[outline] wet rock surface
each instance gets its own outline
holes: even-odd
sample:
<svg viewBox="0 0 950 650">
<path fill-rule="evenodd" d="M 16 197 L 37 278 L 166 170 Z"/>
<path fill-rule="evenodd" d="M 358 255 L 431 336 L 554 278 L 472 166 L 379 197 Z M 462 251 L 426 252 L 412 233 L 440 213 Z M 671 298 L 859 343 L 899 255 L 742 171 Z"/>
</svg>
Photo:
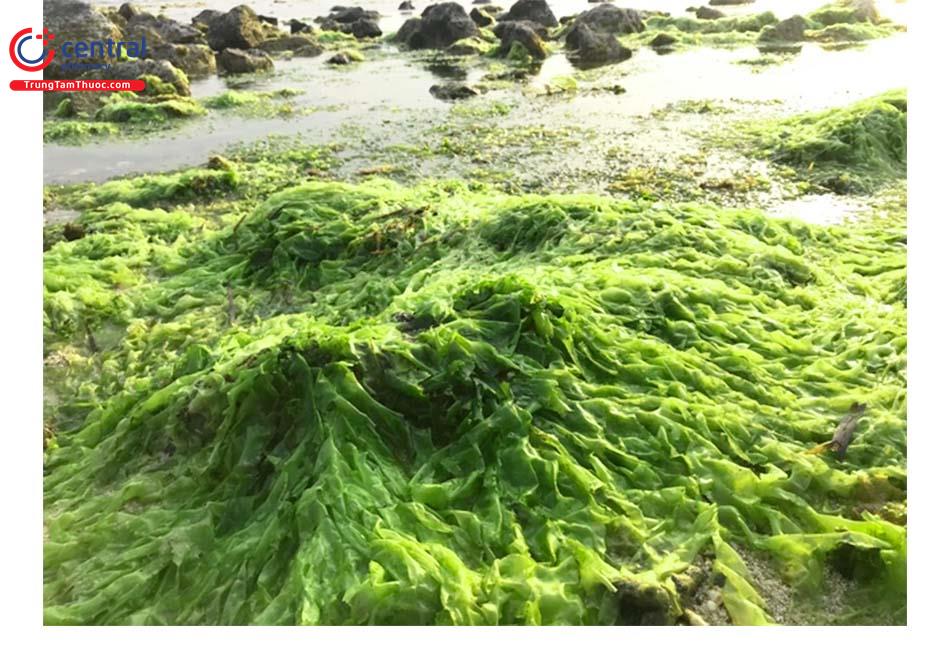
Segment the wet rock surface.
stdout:
<svg viewBox="0 0 950 650">
<path fill-rule="evenodd" d="M 619 62 L 632 57 L 632 50 L 621 44 L 612 33 L 594 31 L 584 22 L 576 22 L 566 34 L 565 43 L 568 50 L 568 57 L 578 65 L 599 65 Z"/>
<path fill-rule="evenodd" d="M 44 26 L 55 35 L 57 42 L 98 39 L 99 40 L 111 39 L 115 41 L 122 41 L 123 35 L 118 26 L 85 2 L 66 0 L 44 0 L 43 6 Z M 49 65 L 43 70 L 44 78 L 53 79 L 71 78 L 77 75 L 77 69 L 71 69 L 63 65 L 64 61 L 58 57 L 54 57 Z M 92 56 L 72 58 L 72 62 L 82 64 L 105 62 L 105 58 Z"/>
<path fill-rule="evenodd" d="M 711 20 L 716 20 L 725 16 L 724 12 L 707 6 L 702 6 L 697 9 L 696 16 L 698 19 Z"/>
<path fill-rule="evenodd" d="M 575 24 L 583 24 L 596 32 L 602 32 L 612 34 L 626 34 L 644 32 L 645 26 L 641 16 L 636 10 L 617 7 L 613 5 L 602 4 L 578 15 L 574 20 Z"/>
<path fill-rule="evenodd" d="M 144 12 L 137 12 L 127 21 L 124 31 L 127 37 L 133 37 L 138 34 L 152 32 L 160 39 L 160 43 L 181 44 L 204 43 L 204 36 L 200 30 L 192 26 L 161 16 L 157 16 Z M 150 46 L 160 44 L 149 42 Z"/>
<path fill-rule="evenodd" d="M 318 18 L 317 21 L 324 30 L 337 31 L 351 35 L 357 38 L 373 38 L 383 35 L 378 23 L 380 16 L 379 12 L 366 10 L 361 7 L 348 7 L 338 6 L 333 8 L 328 16 Z"/>
<path fill-rule="evenodd" d="M 526 21 L 504 21 L 498 23 L 493 30 L 494 34 L 499 37 L 501 43 L 498 53 L 502 56 L 507 56 L 516 43 L 523 47 L 533 58 L 543 59 L 548 55 L 542 40 L 539 34 L 535 31 L 533 23 Z"/>
<path fill-rule="evenodd" d="M 452 2 L 431 5 L 422 12 L 421 17 L 408 19 L 395 35 L 394 41 L 407 45 L 411 49 L 442 49 L 459 40 L 478 35 L 478 27 L 460 4 Z"/>
<path fill-rule="evenodd" d="M 289 22 L 289 26 L 291 34 L 306 33 L 311 33 L 315 30 L 313 26 L 305 22 L 301 21 L 297 19 L 291 19 Z"/>
<path fill-rule="evenodd" d="M 805 37 L 805 31 L 808 27 L 807 22 L 802 16 L 797 15 L 781 21 L 775 25 L 766 26 L 762 31 L 759 38 L 760 42 L 794 43 L 803 41 Z"/>
<path fill-rule="evenodd" d="M 199 44 L 162 44 L 149 48 L 150 58 L 167 61 L 184 72 L 190 77 L 203 77 L 213 74 L 216 70 L 216 62 L 214 53 L 207 45 Z"/>
<path fill-rule="evenodd" d="M 484 11 L 477 8 L 474 8 L 470 11 L 469 16 L 476 25 L 480 27 L 486 27 L 492 25 L 495 21 L 493 17 Z"/>
<path fill-rule="evenodd" d="M 545 0 L 518 0 L 511 7 L 508 12 L 499 15 L 498 21 L 531 21 L 547 27 L 556 27 L 559 23 L 557 18 L 552 11 Z"/>
<path fill-rule="evenodd" d="M 271 54 L 282 52 L 292 52 L 294 56 L 310 57 L 319 55 L 323 53 L 324 48 L 309 37 L 299 33 L 297 34 L 286 34 L 264 40 L 259 44 L 258 49 Z"/>
<path fill-rule="evenodd" d="M 273 60 L 264 51 L 257 49 L 242 50 L 234 48 L 226 48 L 217 54 L 217 64 L 218 72 L 224 74 L 240 74 L 253 73 L 271 70 L 274 68 Z"/>
<path fill-rule="evenodd" d="M 240 5 L 219 16 L 212 18 L 208 24 L 207 35 L 207 41 L 210 47 L 217 51 L 228 49 L 247 49 L 255 47 L 265 39 L 264 30 L 261 23 L 253 9 L 246 5 Z"/>
<path fill-rule="evenodd" d="M 184 72 L 166 60 L 141 59 L 116 63 L 105 69 L 94 70 L 84 74 L 82 78 L 95 79 L 139 79 L 145 76 L 153 76 L 164 82 L 172 85 L 178 95 L 187 96 L 191 94 L 190 84 L 188 78 Z"/>
<path fill-rule="evenodd" d="M 453 101 L 471 98 L 480 94 L 479 90 L 473 86 L 459 82 L 445 82 L 447 83 L 433 85 L 429 90 L 432 95 L 438 99 L 448 101 Z"/>
</svg>

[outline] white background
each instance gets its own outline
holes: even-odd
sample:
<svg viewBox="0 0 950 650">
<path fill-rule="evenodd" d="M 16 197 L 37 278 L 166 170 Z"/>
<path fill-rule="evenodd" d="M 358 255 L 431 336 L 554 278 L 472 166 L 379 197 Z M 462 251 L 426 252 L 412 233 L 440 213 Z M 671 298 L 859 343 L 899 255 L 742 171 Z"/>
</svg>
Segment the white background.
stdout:
<svg viewBox="0 0 950 650">
<path fill-rule="evenodd" d="M 0 391 L 0 563 L 0 645 L 9 648 L 167 648 L 171 645 L 261 649 L 262 645 L 384 647 L 401 646 L 483 650 L 492 645 L 597 650 L 633 650 L 638 647 L 712 647 L 810 650 L 819 648 L 908 650 L 912 647 L 950 647 L 950 526 L 950 446 L 950 362 L 948 358 L 950 261 L 948 127 L 950 120 L 950 98 L 947 93 L 950 34 L 950 3 L 939 0 L 912 0 L 911 31 L 915 53 L 910 77 L 909 226 L 909 595 L 907 628 L 638 628 L 464 628 L 453 629 L 385 628 L 251 629 L 229 628 L 43 628 L 42 623 L 42 167 L 41 93 L 9 91 L 10 79 L 39 78 L 16 69 L 6 52 L 7 39 L 22 28 L 42 26 L 41 0 L 7 1 L 0 4 L 0 75 L 0 101 L 3 129 L 0 169 L 4 198 L 0 210 Z M 664 0 L 644 0 L 642 8 L 661 9 Z"/>
</svg>

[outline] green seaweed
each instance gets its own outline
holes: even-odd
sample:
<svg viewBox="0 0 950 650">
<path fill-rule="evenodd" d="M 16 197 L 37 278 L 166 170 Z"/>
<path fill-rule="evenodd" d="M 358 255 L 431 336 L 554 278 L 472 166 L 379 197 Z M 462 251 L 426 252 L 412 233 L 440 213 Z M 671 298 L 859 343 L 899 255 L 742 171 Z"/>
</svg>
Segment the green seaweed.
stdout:
<svg viewBox="0 0 950 650">
<path fill-rule="evenodd" d="M 770 219 L 755 211 L 626 201 L 594 196 L 505 196 L 450 182 L 406 187 L 378 179 L 357 186 L 245 171 L 248 162 L 282 171 L 323 154 L 263 148 L 232 159 L 237 171 L 195 170 L 52 192 L 50 200 L 82 208 L 83 238 L 56 243 L 44 255 L 45 346 L 55 443 L 47 449 L 45 489 L 44 617 L 47 624 L 664 623 L 721 617 L 742 625 L 782 620 L 748 554 L 759 553 L 805 604 L 819 598 L 831 572 L 848 579 L 848 621 L 903 621 L 907 529 L 880 516 L 906 502 L 906 307 L 895 288 L 905 281 L 904 223 L 889 217 L 839 229 Z M 853 400 L 869 406 L 846 460 L 805 453 L 828 437 Z M 719 611 L 699 611 L 688 582 L 716 592 Z M 239 197 L 267 193 L 279 182 L 292 184 L 253 209 Z"/>
<path fill-rule="evenodd" d="M 117 135 L 119 131 L 118 127 L 114 124 L 67 119 L 69 120 L 44 120 L 43 133 L 44 142 L 53 142 L 65 144 L 81 144 L 97 137 Z"/>
<path fill-rule="evenodd" d="M 782 165 L 787 165 L 819 187 L 841 193 L 866 192 L 877 189 L 881 183 L 906 177 L 907 122 L 907 91 L 899 90 L 856 102 L 850 106 L 750 125 L 744 130 L 743 137 L 751 137 L 755 153 Z"/>
<path fill-rule="evenodd" d="M 208 108 L 219 110 L 235 110 L 245 116 L 264 117 L 283 115 L 299 114 L 307 111 L 296 107 L 291 103 L 278 100 L 285 100 L 300 95 L 303 91 L 288 88 L 271 91 L 256 91 L 228 90 L 214 96 L 206 98 L 201 101 L 202 105 Z"/>
<path fill-rule="evenodd" d="M 99 121 L 139 124 L 156 123 L 163 123 L 171 119 L 189 118 L 205 114 L 205 109 L 198 103 L 189 97 L 170 96 L 166 95 L 156 97 L 152 100 L 143 100 L 137 97 L 126 97 L 124 93 L 116 93 L 96 112 L 95 119 Z"/>
</svg>

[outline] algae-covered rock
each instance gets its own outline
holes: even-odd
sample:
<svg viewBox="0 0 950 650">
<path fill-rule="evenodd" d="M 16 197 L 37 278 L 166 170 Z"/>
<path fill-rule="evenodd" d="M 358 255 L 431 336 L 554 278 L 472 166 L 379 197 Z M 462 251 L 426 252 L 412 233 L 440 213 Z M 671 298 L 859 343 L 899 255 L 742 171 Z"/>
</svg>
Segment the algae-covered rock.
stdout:
<svg viewBox="0 0 950 650">
<path fill-rule="evenodd" d="M 292 52 L 294 56 L 311 57 L 320 55 L 324 50 L 323 46 L 318 43 L 312 38 L 298 33 L 298 34 L 289 35 L 285 34 L 277 37 L 267 39 L 261 42 L 257 49 L 261 50 L 268 53 Z"/>
<path fill-rule="evenodd" d="M 254 49 L 242 50 L 231 48 L 227 48 L 217 54 L 217 67 L 219 72 L 225 74 L 237 74 L 252 73 L 272 70 L 274 66 L 273 61 L 263 50 Z"/>
<path fill-rule="evenodd" d="M 96 112 L 95 120 L 106 122 L 131 123 L 136 124 L 162 122 L 172 119 L 195 117 L 205 113 L 204 109 L 190 98 L 164 98 L 154 101 L 144 101 L 137 97 L 126 98 L 115 96 L 108 101 Z"/>
<path fill-rule="evenodd" d="M 655 49 L 665 49 L 670 48 L 677 42 L 677 38 L 669 33 L 661 32 L 651 39 L 648 44 Z"/>
<path fill-rule="evenodd" d="M 207 45 L 197 44 L 162 44 L 149 48 L 150 58 L 167 61 L 187 74 L 191 78 L 207 76 L 216 73 L 216 62 L 214 53 Z"/>
<path fill-rule="evenodd" d="M 501 21 L 493 29 L 493 33 L 501 40 L 497 52 L 498 56 L 507 57 L 516 43 L 525 49 L 528 55 L 537 60 L 546 58 L 547 51 L 541 38 L 533 28 L 532 23 L 521 21 L 516 22 L 508 21 Z"/>
<path fill-rule="evenodd" d="M 356 62 L 364 61 L 364 56 L 359 52 L 355 50 L 350 50 L 348 49 L 337 52 L 327 60 L 327 64 L 335 66 L 344 66 Z"/>
<path fill-rule="evenodd" d="M 217 51 L 228 49 L 247 49 L 257 47 L 266 37 L 261 23 L 253 9 L 246 5 L 239 5 L 224 14 L 210 19 L 207 30 L 207 40 L 210 47 Z"/>
<path fill-rule="evenodd" d="M 764 42 L 794 43 L 803 41 L 805 37 L 805 31 L 808 25 L 807 21 L 801 16 L 797 15 L 781 21 L 774 25 L 770 25 L 763 28 L 758 40 Z"/>
<path fill-rule="evenodd" d="M 108 68 L 92 70 L 82 75 L 83 78 L 94 79 L 140 79 L 147 76 L 151 76 L 159 79 L 163 82 L 172 86 L 177 94 L 183 96 L 190 96 L 191 92 L 188 78 L 186 74 L 167 60 L 142 59 L 114 63 Z"/>
<path fill-rule="evenodd" d="M 881 21 L 881 17 L 873 0 L 839 0 L 818 9 L 807 16 L 810 21 L 820 26 L 829 26 L 837 24 L 866 22 L 877 23 Z"/>
<path fill-rule="evenodd" d="M 489 52 L 492 48 L 490 44 L 480 39 L 474 38 L 468 38 L 457 41 L 444 50 L 446 54 L 460 56 L 467 56 L 485 54 Z"/>
</svg>

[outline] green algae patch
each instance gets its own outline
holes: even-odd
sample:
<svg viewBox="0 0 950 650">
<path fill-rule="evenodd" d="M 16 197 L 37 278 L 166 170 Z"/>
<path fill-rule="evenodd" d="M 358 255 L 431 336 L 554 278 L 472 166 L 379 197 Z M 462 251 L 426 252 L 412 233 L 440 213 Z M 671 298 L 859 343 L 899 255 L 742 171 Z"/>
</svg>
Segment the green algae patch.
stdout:
<svg viewBox="0 0 950 650">
<path fill-rule="evenodd" d="M 117 98 L 108 102 L 96 112 L 95 119 L 100 121 L 138 124 L 153 123 L 163 123 L 169 120 L 194 117 L 204 115 L 205 111 L 200 104 L 189 98 L 169 98 L 165 97 L 149 102 Z"/>
<path fill-rule="evenodd" d="M 240 176 L 233 170 L 194 169 L 176 173 L 160 175 L 150 175 L 110 181 L 94 185 L 74 185 L 63 189 L 57 198 L 64 205 L 78 209 L 86 209 L 104 206 L 114 203 L 120 203 L 132 206 L 149 206 L 165 203 L 180 203 L 220 195 L 238 187 Z"/>
<path fill-rule="evenodd" d="M 55 243 L 44 255 L 45 346 L 55 443 L 46 450 L 45 475 L 44 619 L 49 624 L 388 624 L 581 624 L 711 622 L 762 624 L 790 619 L 765 593 L 775 579 L 806 603 L 832 586 L 843 590 L 845 615 L 852 622 L 901 621 L 905 615 L 906 526 L 883 518 L 906 502 L 906 308 L 892 290 L 905 270 L 904 221 L 885 219 L 837 229 L 769 219 L 755 211 L 626 201 L 594 196 L 506 196 L 451 182 L 405 187 L 379 179 L 359 185 L 310 181 L 273 194 L 251 210 L 204 215 L 210 194 L 177 188 L 231 183 L 223 171 L 192 170 L 102 188 L 82 211 L 83 238 Z M 805 453 L 831 434 L 853 401 L 869 404 L 846 459 Z M 265 148 L 261 161 L 289 159 Z"/>
<path fill-rule="evenodd" d="M 654 15 L 647 18 L 644 32 L 619 39 L 627 45 L 647 45 L 662 32 L 675 39 L 677 45 L 733 47 L 748 44 L 754 42 L 763 28 L 778 23 L 778 19 L 771 11 L 758 14 L 728 17 L 715 20 L 702 20 L 686 16 L 672 16 Z"/>
<path fill-rule="evenodd" d="M 853 0 L 841 0 L 806 15 L 805 20 L 808 27 L 804 34 L 807 40 L 827 44 L 838 44 L 857 43 L 887 37 L 899 32 L 907 31 L 905 27 L 883 18 L 878 14 L 873 2 L 865 2 Z"/>
<path fill-rule="evenodd" d="M 860 23 L 858 24 L 836 24 L 814 30 L 807 30 L 804 35 L 808 40 L 826 44 L 849 43 L 858 43 L 887 37 L 899 32 L 905 31 L 903 27 L 891 24 L 876 24 Z"/>
<path fill-rule="evenodd" d="M 749 67 L 754 72 L 759 72 L 774 66 L 788 62 L 795 58 L 798 53 L 767 52 L 755 57 L 739 59 L 734 61 L 735 64 Z"/>
<path fill-rule="evenodd" d="M 893 91 L 882 95 L 859 101 L 849 106 L 747 126 L 745 136 L 751 139 L 755 154 L 796 170 L 801 177 L 819 188 L 840 193 L 866 193 L 878 188 L 881 183 L 906 178 L 907 124 L 907 91 Z"/>
<path fill-rule="evenodd" d="M 252 117 L 262 117 L 287 116 L 300 113 L 302 109 L 296 106 L 288 100 L 303 93 L 303 91 L 288 88 L 271 91 L 256 91 L 230 90 L 202 100 L 201 104 L 207 108 L 218 110 L 233 110 L 245 116 Z"/>
<path fill-rule="evenodd" d="M 114 124 L 69 119 L 64 120 L 44 120 L 43 135 L 44 142 L 51 142 L 76 145 L 98 138 L 117 135 L 120 129 Z"/>
<path fill-rule="evenodd" d="M 147 84 L 145 93 L 136 93 L 127 91 L 112 93 L 104 96 L 100 93 L 73 93 L 81 96 L 65 97 L 44 118 L 44 141 L 72 145 L 80 145 L 95 140 L 118 136 L 132 138 L 176 127 L 178 123 L 206 114 L 205 108 L 191 97 L 176 95 L 174 85 L 163 83 L 157 77 L 145 76 Z"/>
</svg>

